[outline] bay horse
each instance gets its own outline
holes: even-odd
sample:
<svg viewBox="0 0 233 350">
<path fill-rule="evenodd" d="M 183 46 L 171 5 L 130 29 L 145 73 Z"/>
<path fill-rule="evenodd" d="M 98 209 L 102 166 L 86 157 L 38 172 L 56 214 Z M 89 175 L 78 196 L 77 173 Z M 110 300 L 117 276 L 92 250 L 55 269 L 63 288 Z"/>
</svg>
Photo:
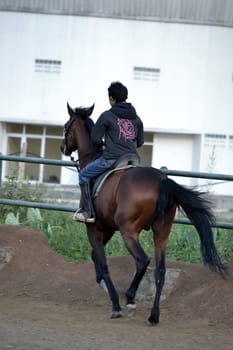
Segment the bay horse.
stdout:
<svg viewBox="0 0 233 350">
<path fill-rule="evenodd" d="M 131 309 L 136 308 L 135 299 L 137 290 L 150 261 L 139 242 L 139 235 L 142 230 L 151 228 L 153 232 L 155 255 L 155 268 L 154 273 L 156 292 L 153 304 L 147 323 L 149 325 L 155 325 L 159 322 L 160 308 L 160 296 L 164 284 L 166 271 L 165 254 L 166 247 L 177 208 L 182 209 L 195 227 L 199 235 L 201 252 L 204 263 L 224 277 L 225 273 L 225 267 L 218 253 L 214 242 L 212 228 L 214 217 L 207 201 L 203 197 L 201 192 L 182 186 L 170 179 L 161 171 L 152 167 L 137 166 L 123 171 L 117 171 L 107 178 L 93 202 L 96 215 L 96 222 L 86 224 L 87 234 L 92 250 L 92 259 L 94 263 L 97 283 L 104 287 L 108 293 L 112 303 L 111 319 L 122 316 L 121 308 L 118 295 L 109 273 L 104 247 L 118 229 L 129 252 L 135 260 L 136 272 L 126 293 L 126 308 Z M 95 106 L 87 107 L 72 108 L 67 102 L 69 119 L 64 126 L 64 136 L 60 148 L 62 153 L 67 156 L 71 156 L 72 152 L 78 151 L 80 170 L 98 156 L 98 151 L 92 145 L 90 135 L 94 123 L 90 117 Z"/>
</svg>

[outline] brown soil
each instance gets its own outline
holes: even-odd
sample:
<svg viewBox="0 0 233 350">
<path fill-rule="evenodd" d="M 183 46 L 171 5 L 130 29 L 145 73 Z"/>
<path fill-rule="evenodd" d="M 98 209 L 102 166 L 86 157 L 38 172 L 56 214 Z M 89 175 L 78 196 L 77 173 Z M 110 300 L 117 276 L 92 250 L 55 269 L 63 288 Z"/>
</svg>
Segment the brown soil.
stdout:
<svg viewBox="0 0 233 350">
<path fill-rule="evenodd" d="M 182 277 L 176 287 L 167 299 L 161 303 L 161 316 L 159 325 L 155 327 L 147 327 L 144 322 L 149 315 L 151 305 L 148 301 L 138 302 L 136 312 L 130 314 L 114 320 L 109 319 L 111 306 L 106 294 L 95 282 L 94 268 L 92 263 L 74 263 L 66 261 L 49 247 L 46 239 L 40 231 L 24 227 L 0 225 L 0 247 L 10 247 L 14 254 L 12 259 L 0 271 L 0 350 L 10 349 L 25 350 L 48 350 L 52 349 L 61 350 L 98 350 L 114 350 L 118 349 L 135 350 L 149 349 L 164 350 L 170 349 L 174 350 L 181 349 L 189 350 L 206 349 L 233 350 L 233 262 L 229 264 L 229 278 L 225 280 L 201 265 L 194 265 L 185 263 L 169 262 L 168 267 L 180 268 L 183 272 Z M 109 269 L 118 291 L 123 305 L 124 301 L 124 293 L 134 272 L 134 265 L 131 257 L 109 259 Z"/>
</svg>

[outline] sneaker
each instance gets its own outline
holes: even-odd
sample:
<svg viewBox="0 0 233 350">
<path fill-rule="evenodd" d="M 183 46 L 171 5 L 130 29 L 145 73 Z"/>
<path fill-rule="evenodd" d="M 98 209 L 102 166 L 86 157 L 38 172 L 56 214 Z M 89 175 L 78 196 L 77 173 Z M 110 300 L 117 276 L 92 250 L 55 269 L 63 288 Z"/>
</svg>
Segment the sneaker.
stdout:
<svg viewBox="0 0 233 350">
<path fill-rule="evenodd" d="M 74 214 L 73 216 L 73 220 L 87 223 L 93 223 L 95 222 L 95 218 L 88 217 L 88 215 L 85 211 L 81 211 L 79 208 Z"/>
</svg>

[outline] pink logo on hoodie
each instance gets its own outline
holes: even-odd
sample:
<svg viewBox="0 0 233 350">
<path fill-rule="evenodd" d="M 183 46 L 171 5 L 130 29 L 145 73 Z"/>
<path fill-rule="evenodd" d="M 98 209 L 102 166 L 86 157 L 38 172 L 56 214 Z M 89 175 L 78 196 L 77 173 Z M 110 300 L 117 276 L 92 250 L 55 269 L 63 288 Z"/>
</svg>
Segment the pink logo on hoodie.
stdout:
<svg viewBox="0 0 233 350">
<path fill-rule="evenodd" d="M 135 140 L 135 131 L 133 123 L 129 120 L 128 119 L 118 118 L 117 121 L 119 129 L 119 140 L 122 136 L 125 140 L 126 141 L 131 141 Z"/>
</svg>

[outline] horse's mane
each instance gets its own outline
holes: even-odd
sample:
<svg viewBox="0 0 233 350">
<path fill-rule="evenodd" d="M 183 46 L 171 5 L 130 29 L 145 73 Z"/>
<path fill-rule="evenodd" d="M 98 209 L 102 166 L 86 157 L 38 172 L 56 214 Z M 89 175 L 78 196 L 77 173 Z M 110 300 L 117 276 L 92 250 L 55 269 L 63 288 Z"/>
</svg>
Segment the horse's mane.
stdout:
<svg viewBox="0 0 233 350">
<path fill-rule="evenodd" d="M 92 129 L 94 125 L 94 121 L 87 115 L 87 113 L 89 109 L 89 108 L 82 107 L 78 107 L 76 108 L 75 109 L 75 113 L 77 116 L 78 117 L 82 118 L 85 122 L 85 124 L 89 133 L 90 135 L 92 130 Z"/>
<path fill-rule="evenodd" d="M 91 134 L 92 129 L 94 125 L 94 121 L 89 117 L 90 118 L 86 118 L 85 121 L 86 126 L 89 133 Z"/>
</svg>

